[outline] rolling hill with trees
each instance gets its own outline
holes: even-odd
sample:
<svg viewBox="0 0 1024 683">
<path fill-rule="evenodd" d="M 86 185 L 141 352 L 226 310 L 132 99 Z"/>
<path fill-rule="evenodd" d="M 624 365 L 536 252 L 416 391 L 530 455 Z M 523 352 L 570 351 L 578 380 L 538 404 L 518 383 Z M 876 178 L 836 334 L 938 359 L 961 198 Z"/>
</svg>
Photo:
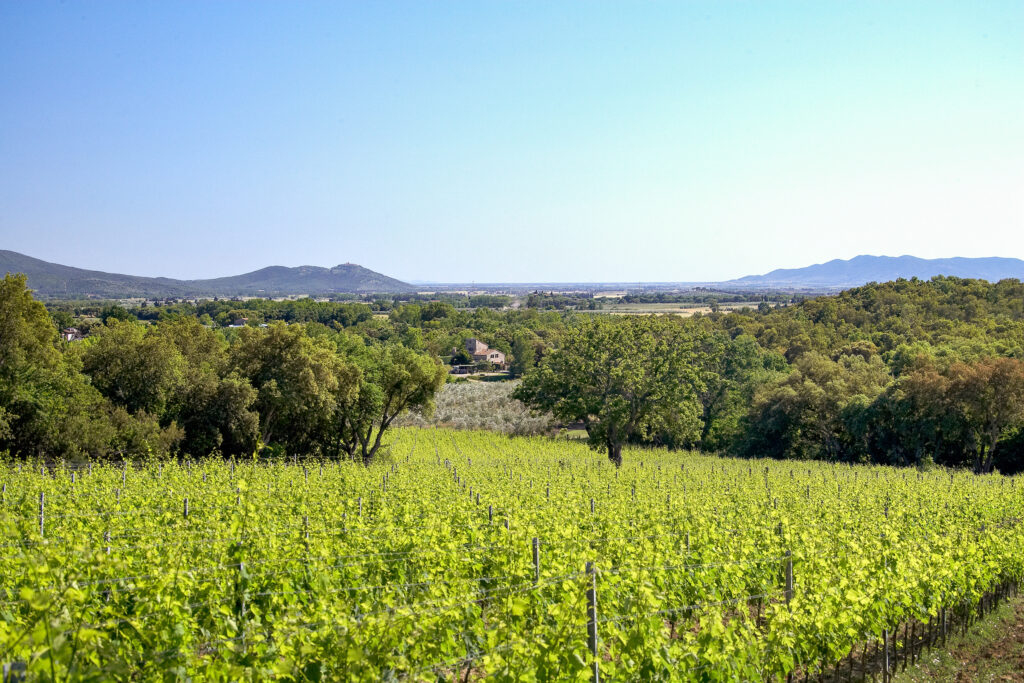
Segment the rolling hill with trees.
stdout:
<svg viewBox="0 0 1024 683">
<path fill-rule="evenodd" d="M 329 268 L 310 266 L 289 267 L 273 266 L 240 275 L 210 279 L 184 280 L 160 277 L 147 277 L 88 270 L 52 263 L 7 250 L 0 250 L 0 273 L 25 273 L 29 286 L 39 296 L 47 298 L 131 298 L 136 297 L 159 298 L 198 296 L 260 296 L 321 295 L 335 293 L 394 293 L 415 291 L 411 285 L 355 264 L 346 263 Z"/>
</svg>

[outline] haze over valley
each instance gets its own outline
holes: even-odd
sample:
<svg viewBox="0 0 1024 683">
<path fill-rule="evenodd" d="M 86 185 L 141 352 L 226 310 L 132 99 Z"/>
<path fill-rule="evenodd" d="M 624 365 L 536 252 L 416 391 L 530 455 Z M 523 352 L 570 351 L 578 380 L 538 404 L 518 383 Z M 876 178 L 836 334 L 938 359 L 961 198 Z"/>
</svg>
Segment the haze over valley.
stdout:
<svg viewBox="0 0 1024 683">
<path fill-rule="evenodd" d="M 600 291 L 621 289 L 666 291 L 710 287 L 725 291 L 764 290 L 827 292 L 874 282 L 913 278 L 926 279 L 941 275 L 985 280 L 993 282 L 1009 278 L 1024 279 L 1024 260 L 1010 258 L 970 258 L 924 259 L 909 256 L 895 257 L 860 256 L 847 261 L 838 260 L 797 269 L 777 269 L 763 275 L 752 275 L 721 282 L 689 282 L 684 279 L 674 282 L 652 283 L 591 282 L 571 283 L 462 283 L 439 281 L 415 285 L 348 263 L 329 268 L 310 266 L 293 267 L 271 266 L 246 274 L 202 280 L 183 280 L 91 271 L 48 262 L 0 249 L 0 271 L 27 274 L 29 285 L 38 295 L 53 298 L 107 298 L 111 299 L 234 296 L 321 296 L 335 294 L 391 294 L 405 292 L 460 289 L 507 291 L 522 291 L 531 289 Z"/>
</svg>

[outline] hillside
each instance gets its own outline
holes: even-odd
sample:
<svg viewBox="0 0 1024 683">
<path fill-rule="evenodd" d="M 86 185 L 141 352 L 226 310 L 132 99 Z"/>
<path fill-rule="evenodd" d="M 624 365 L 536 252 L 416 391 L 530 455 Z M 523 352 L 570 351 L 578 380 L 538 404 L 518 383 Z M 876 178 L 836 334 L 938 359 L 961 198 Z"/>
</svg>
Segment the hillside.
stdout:
<svg viewBox="0 0 1024 683">
<path fill-rule="evenodd" d="M 240 275 L 212 279 L 182 280 L 169 278 L 136 276 L 81 269 L 48 262 L 11 251 L 0 250 L 0 273 L 23 273 L 27 275 L 29 286 L 40 296 L 55 298 L 101 297 L 106 298 L 208 296 L 277 296 L 303 294 L 316 295 L 335 293 L 389 293 L 414 290 L 410 285 L 355 264 L 344 264 L 329 268 L 310 266 L 289 267 L 273 266 Z"/>
<path fill-rule="evenodd" d="M 375 292 L 387 293 L 413 291 L 413 286 L 355 264 L 342 264 L 330 268 L 311 266 L 288 267 L 272 266 L 241 275 L 213 279 L 189 281 L 190 286 L 201 288 L 204 292 L 226 295 L 235 294 L 254 295 L 275 294 L 284 295 L 308 293 L 313 294 L 340 292 L 368 293 Z"/>
<path fill-rule="evenodd" d="M 848 260 L 835 259 L 822 264 L 792 269 L 777 269 L 763 275 L 751 275 L 721 284 L 734 286 L 776 288 L 809 288 L 840 289 L 862 285 L 871 282 L 884 282 L 904 278 L 929 279 L 937 275 L 942 275 L 986 280 L 993 282 L 1008 278 L 1024 279 L 1024 261 L 1019 259 L 995 257 L 985 258 L 957 258 L 924 259 L 907 255 L 897 257 L 861 255 Z"/>
</svg>

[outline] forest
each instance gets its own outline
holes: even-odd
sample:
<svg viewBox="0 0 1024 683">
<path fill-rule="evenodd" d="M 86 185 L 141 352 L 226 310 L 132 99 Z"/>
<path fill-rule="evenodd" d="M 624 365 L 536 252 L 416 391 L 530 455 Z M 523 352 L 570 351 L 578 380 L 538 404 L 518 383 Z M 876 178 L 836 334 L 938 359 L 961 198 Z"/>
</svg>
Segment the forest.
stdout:
<svg viewBox="0 0 1024 683">
<path fill-rule="evenodd" d="M 1024 469 L 1024 285 L 1013 279 L 996 283 L 947 277 L 871 284 L 833 295 L 692 316 L 615 316 L 580 310 L 548 311 L 458 307 L 447 301 L 391 301 L 385 311 L 355 301 L 222 301 L 128 309 L 108 303 L 85 312 L 63 303 L 46 307 L 34 299 L 21 277 L 8 275 L 0 291 L 0 448 L 22 456 L 111 457 L 175 454 L 299 453 L 368 459 L 387 444 L 384 434 L 398 415 L 412 408 L 428 412 L 448 373 L 444 364 L 472 336 L 507 354 L 512 376 L 525 378 L 511 395 L 562 423 L 585 426 L 592 445 L 616 460 L 623 444 L 650 444 L 734 455 L 928 467 L 933 465 L 1014 472 Z M 57 332 L 74 324 L 83 327 L 85 339 L 63 342 Z M 240 328 L 220 328 L 215 321 L 247 318 Z"/>
</svg>

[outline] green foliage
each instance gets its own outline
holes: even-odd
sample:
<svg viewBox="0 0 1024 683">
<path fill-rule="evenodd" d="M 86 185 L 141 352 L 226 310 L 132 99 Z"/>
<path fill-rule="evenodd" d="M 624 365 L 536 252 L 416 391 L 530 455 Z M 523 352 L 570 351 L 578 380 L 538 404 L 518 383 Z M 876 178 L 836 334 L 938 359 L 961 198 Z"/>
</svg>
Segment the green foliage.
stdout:
<svg viewBox="0 0 1024 683">
<path fill-rule="evenodd" d="M 334 417 L 334 438 L 341 451 L 366 463 L 370 462 L 381 447 L 383 436 L 398 416 L 412 408 L 428 416 L 432 410 L 434 396 L 447 379 L 447 370 L 440 360 L 401 345 L 372 345 L 353 357 L 358 371 L 353 390 L 338 397 Z"/>
<path fill-rule="evenodd" d="M 0 371 L 9 382 L 19 369 L 28 366 L 52 368 L 59 364 L 59 354 L 55 346 L 57 335 L 44 306 L 33 299 L 31 292 L 27 289 L 26 278 L 22 275 L 7 274 L 0 283 Z"/>
<path fill-rule="evenodd" d="M 700 428 L 700 411 L 696 394 L 704 388 L 696 368 L 697 355 L 694 337 L 675 319 L 650 317 L 618 319 L 595 317 L 583 320 L 567 330 L 558 347 L 546 357 L 536 371 L 528 375 L 513 396 L 538 409 L 551 412 L 559 419 L 582 422 L 587 430 L 591 447 L 605 449 L 611 461 L 621 465 L 621 446 L 632 439 L 649 440 L 658 435 L 669 435 L 676 443 L 696 439 Z"/>
<path fill-rule="evenodd" d="M 302 327 L 275 323 L 266 329 L 243 328 L 229 351 L 230 369 L 250 382 L 257 393 L 255 407 L 259 415 L 261 440 L 265 443 L 278 442 L 289 452 L 303 452 L 317 449 L 323 440 L 338 398 L 353 396 L 357 388 L 358 370 L 339 357 L 332 342 L 326 338 L 309 336 Z"/>
<path fill-rule="evenodd" d="M 198 319 L 163 307 L 157 324 L 142 324 L 116 307 L 107 307 L 105 320 L 86 341 L 60 345 L 51 317 L 26 289 L 24 278 L 7 277 L 0 291 L 0 376 L 0 446 L 19 455 L 134 457 L 182 452 L 199 456 L 217 452 L 227 456 L 253 453 L 262 444 L 290 453 L 355 454 L 355 449 L 344 449 L 346 425 L 354 424 L 361 438 L 358 456 L 368 463 L 381 447 L 387 429 L 399 414 L 412 408 L 429 411 L 433 396 L 447 377 L 439 360 L 419 350 L 418 329 L 406 329 L 404 337 L 415 349 L 396 343 L 365 345 L 360 338 L 337 333 L 319 322 L 296 324 L 272 323 L 268 328 L 246 327 L 228 336 L 200 324 Z"/>
<path fill-rule="evenodd" d="M 115 427 L 105 420 L 111 409 L 81 373 L 76 356 L 63 354 L 58 350 L 57 333 L 45 308 L 33 299 L 23 276 L 8 276 L 0 282 L 0 448 L 25 455 L 75 456 L 86 454 L 103 455 L 109 453 L 117 436 Z"/>
<path fill-rule="evenodd" d="M 452 365 L 468 365 L 473 363 L 472 355 L 464 348 L 457 348 L 454 354 L 452 355 L 450 363 Z"/>
<path fill-rule="evenodd" d="M 51 318 L 56 329 L 61 330 L 75 326 L 75 319 L 69 312 L 62 310 L 52 310 L 50 313 Z"/>
<path fill-rule="evenodd" d="M 717 331 L 699 336 L 700 351 L 698 355 L 700 375 L 703 387 L 698 393 L 702 411 L 702 428 L 699 442 L 702 450 L 721 450 L 732 444 L 741 435 L 741 419 L 751 404 L 756 390 L 788 370 L 785 359 L 777 354 L 763 350 L 752 337 L 743 334 L 731 340 L 727 335 Z"/>
<path fill-rule="evenodd" d="M 213 372 L 191 369 L 185 375 L 183 384 L 175 396 L 170 412 L 176 424 L 180 425 L 183 431 L 179 447 L 182 452 L 197 455 L 205 455 L 216 451 L 228 456 L 252 453 L 257 447 L 259 439 L 259 415 L 254 409 L 257 393 L 248 381 L 234 374 L 222 378 Z"/>
<path fill-rule="evenodd" d="M 162 415 L 172 392 L 181 383 L 185 365 L 184 359 L 174 346 L 163 342 L 160 336 L 134 321 L 120 322 L 116 319 L 108 319 L 108 323 L 93 339 L 82 355 L 84 371 L 91 377 L 92 383 L 107 399 L 131 412 L 144 411 Z"/>
<path fill-rule="evenodd" d="M 101 312 L 100 317 L 102 322 L 106 324 L 112 321 L 134 321 L 136 317 L 123 307 L 114 303 L 104 308 Z"/>
<path fill-rule="evenodd" d="M 815 352 L 808 352 L 798 358 L 789 374 L 759 389 L 752 404 L 746 454 L 832 460 L 841 459 L 852 437 L 848 427 L 855 413 L 881 393 L 890 378 L 887 368 L 878 356 L 867 358 L 859 354 L 843 355 L 833 361 Z"/>
<path fill-rule="evenodd" d="M 1024 492 L 1012 478 L 879 467 L 744 461 L 669 451 L 631 450 L 619 469 L 581 444 L 472 432 L 408 429 L 394 433 L 391 462 L 219 460 L 101 465 L 74 471 L 1 462 L 0 478 L 7 485 L 0 520 L 0 650 L 5 661 L 25 663 L 30 680 L 108 681 L 153 680 L 450 680 L 541 681 L 588 680 L 593 660 L 587 645 L 587 588 L 596 588 L 598 660 L 603 680 L 686 681 L 781 680 L 831 674 L 836 662 L 912 618 L 920 622 L 973 605 L 984 592 L 1024 578 Z M 794 593 L 787 605 L 783 569 L 787 550 L 793 559 Z M 46 497 L 44 534 L 38 517 L 40 493 Z M 532 563 L 532 538 L 539 539 L 539 572 Z"/>
<path fill-rule="evenodd" d="M 511 352 L 512 358 L 509 365 L 510 375 L 515 378 L 519 378 L 523 376 L 533 369 L 536 365 L 538 342 L 526 333 L 521 333 L 514 337 L 511 348 Z"/>
<path fill-rule="evenodd" d="M 996 283 L 941 277 L 929 281 L 905 280 L 859 287 L 833 296 L 810 297 L 754 292 L 727 293 L 710 291 L 629 293 L 623 300 L 659 302 L 750 303 L 751 308 L 673 320 L 693 340 L 699 431 L 654 425 L 621 441 L 687 447 L 749 455 L 918 465 L 928 458 L 941 465 L 1010 471 L 1024 470 L 1024 438 L 1014 411 L 992 411 L 996 405 L 1015 405 L 1008 395 L 997 400 L 986 394 L 985 369 L 1001 358 L 1024 359 L 1024 285 L 1014 279 Z M 90 335 L 85 342 L 49 345 L 63 360 L 14 383 L 34 399 L 0 405 L 0 435 L 25 452 L 103 452 L 111 437 L 101 423 L 115 407 L 156 417 L 162 428 L 183 427 L 185 436 L 178 447 L 194 454 L 216 448 L 240 455 L 255 447 L 261 432 L 251 430 L 251 418 L 259 412 L 265 429 L 275 418 L 261 415 L 275 390 L 300 414 L 294 430 L 268 432 L 272 441 L 284 433 L 292 451 L 345 454 L 353 442 L 337 414 L 321 419 L 302 412 L 301 405 L 317 405 L 302 387 L 293 391 L 261 385 L 264 400 L 250 402 L 244 385 L 253 381 L 229 361 L 227 347 L 241 339 L 236 329 L 205 330 L 175 326 L 187 319 L 228 324 L 243 316 L 251 327 L 277 320 L 296 326 L 354 367 L 363 347 L 401 345 L 428 356 L 446 358 L 472 336 L 506 353 L 512 376 L 526 376 L 592 315 L 574 312 L 602 302 L 588 294 L 531 294 L 524 308 L 498 311 L 488 307 L 508 302 L 444 292 L 427 295 L 404 293 L 388 297 L 338 297 L 334 301 L 249 299 L 192 302 L 168 301 L 127 311 L 153 325 L 121 352 L 108 348 L 115 362 L 109 369 L 92 361 L 100 352 L 91 350 L 116 324 L 125 311 L 94 300 L 51 304 L 51 312 Z M 130 355 L 144 345 L 173 345 L 176 351 L 156 350 L 153 368 L 141 367 Z M 85 358 L 93 385 L 78 376 L 78 357 Z M 331 389 L 322 390 L 320 408 L 337 405 Z M 368 388 L 361 405 L 384 406 Z M 954 399 L 953 367 L 965 367 Z M 681 412 L 681 424 L 696 424 L 687 408 Z M 190 351 L 191 339 L 203 346 Z"/>
<path fill-rule="evenodd" d="M 902 430 L 905 443 L 915 446 L 917 458 L 922 453 L 934 453 L 943 464 L 972 467 L 975 472 L 990 472 L 1001 452 L 1000 447 L 1024 427 L 1024 361 L 1008 358 L 989 358 L 970 363 L 955 362 L 944 370 L 933 366 L 923 366 L 903 376 L 887 397 L 894 415 L 887 416 L 894 422 L 904 421 Z"/>
</svg>

